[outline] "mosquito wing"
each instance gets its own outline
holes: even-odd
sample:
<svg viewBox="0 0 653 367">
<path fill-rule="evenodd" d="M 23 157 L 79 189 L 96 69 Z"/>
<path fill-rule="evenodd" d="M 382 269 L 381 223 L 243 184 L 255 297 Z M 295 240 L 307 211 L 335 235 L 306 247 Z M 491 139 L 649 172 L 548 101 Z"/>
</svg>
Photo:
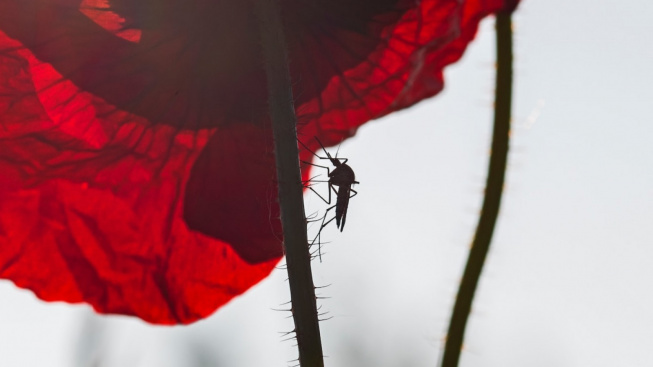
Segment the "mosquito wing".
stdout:
<svg viewBox="0 0 653 367">
<path fill-rule="evenodd" d="M 350 192 L 351 188 L 348 186 L 343 186 L 338 189 L 336 208 L 336 212 L 335 217 L 337 226 L 342 233 L 345 225 L 348 207 L 350 196 Z"/>
</svg>

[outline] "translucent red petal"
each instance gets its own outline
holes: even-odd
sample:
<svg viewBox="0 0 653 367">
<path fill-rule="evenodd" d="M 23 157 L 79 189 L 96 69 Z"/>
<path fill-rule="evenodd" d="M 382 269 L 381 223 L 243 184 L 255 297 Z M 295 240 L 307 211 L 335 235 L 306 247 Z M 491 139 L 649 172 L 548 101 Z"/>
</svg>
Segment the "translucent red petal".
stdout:
<svg viewBox="0 0 653 367">
<path fill-rule="evenodd" d="M 46 301 L 88 302 L 100 312 L 134 315 L 154 323 L 188 323 L 203 318 L 268 275 L 282 255 L 272 136 L 267 115 L 267 95 L 259 45 L 257 23 L 247 1 L 169 0 L 0 0 L 0 276 L 31 290 Z M 442 90 L 442 68 L 460 57 L 483 17 L 516 4 L 507 0 L 448 0 L 302 1 L 282 1 L 300 133 L 313 149 L 313 135 L 330 145 L 353 135 L 361 124 L 418 102 Z"/>
</svg>

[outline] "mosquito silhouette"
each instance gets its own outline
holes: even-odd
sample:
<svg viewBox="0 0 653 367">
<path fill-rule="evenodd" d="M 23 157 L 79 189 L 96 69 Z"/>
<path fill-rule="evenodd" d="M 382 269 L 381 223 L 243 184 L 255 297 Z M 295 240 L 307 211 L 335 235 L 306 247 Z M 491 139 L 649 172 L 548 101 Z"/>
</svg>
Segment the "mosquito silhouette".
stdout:
<svg viewBox="0 0 653 367">
<path fill-rule="evenodd" d="M 328 199 L 326 199 L 309 185 L 307 187 L 317 195 L 327 204 L 331 205 L 331 192 L 333 191 L 336 195 L 336 203 L 327 209 L 323 218 L 322 223 L 317 235 L 313 241 L 318 240 L 322 230 L 324 228 L 335 219 L 337 227 L 342 232 L 346 222 L 349 200 L 358 193 L 352 189 L 352 185 L 360 183 L 355 180 L 355 175 L 353 169 L 347 164 L 348 158 L 338 158 L 336 152 L 336 158 L 332 157 L 318 138 L 316 136 L 316 140 L 326 155 L 326 157 L 319 156 L 300 141 L 298 140 L 301 145 L 319 159 L 324 160 L 329 160 L 334 167 L 333 171 L 328 167 L 304 161 L 301 162 L 314 166 L 322 168 L 327 170 L 329 181 L 319 181 L 312 178 L 307 182 L 327 182 L 329 187 L 328 192 Z M 326 219 L 329 211 L 335 208 L 335 216 L 326 222 Z"/>
</svg>

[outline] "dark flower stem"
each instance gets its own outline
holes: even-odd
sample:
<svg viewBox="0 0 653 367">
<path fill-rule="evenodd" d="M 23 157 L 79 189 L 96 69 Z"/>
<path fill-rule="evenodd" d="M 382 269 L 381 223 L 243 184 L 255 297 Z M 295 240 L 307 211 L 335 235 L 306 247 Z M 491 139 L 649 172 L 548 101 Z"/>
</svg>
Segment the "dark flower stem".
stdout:
<svg viewBox="0 0 653 367">
<path fill-rule="evenodd" d="M 261 38 L 268 88 L 270 113 L 275 144 L 279 199 L 292 306 L 292 312 L 299 352 L 299 362 L 302 367 L 320 367 L 324 365 L 316 305 L 315 288 L 313 283 L 308 246 L 299 157 L 297 142 L 296 121 L 286 47 L 279 7 L 276 0 L 253 0 L 259 22 Z"/>
<path fill-rule="evenodd" d="M 495 227 L 499 211 L 504 183 L 508 155 L 511 111 L 512 89 L 512 45 L 511 12 L 501 12 L 496 15 L 497 59 L 497 69 L 495 99 L 493 140 L 484 200 L 481 214 L 453 311 L 446 340 L 444 353 L 442 361 L 442 367 L 454 367 L 458 366 L 464 335 L 474 296 L 489 248 Z"/>
</svg>

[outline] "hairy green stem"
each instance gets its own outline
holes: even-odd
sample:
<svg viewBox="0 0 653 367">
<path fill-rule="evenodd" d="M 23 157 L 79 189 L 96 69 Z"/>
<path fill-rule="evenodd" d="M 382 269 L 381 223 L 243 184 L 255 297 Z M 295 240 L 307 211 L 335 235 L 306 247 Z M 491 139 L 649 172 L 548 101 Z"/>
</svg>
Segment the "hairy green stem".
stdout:
<svg viewBox="0 0 653 367">
<path fill-rule="evenodd" d="M 274 137 L 280 207 L 293 316 L 299 353 L 299 362 L 302 367 L 320 367 L 324 366 L 316 304 L 315 289 L 310 264 L 311 259 L 308 246 L 299 157 L 297 142 L 296 121 L 286 47 L 279 7 L 276 0 L 253 0 L 259 22 L 263 53 L 267 78 L 270 114 Z"/>
<path fill-rule="evenodd" d="M 481 214 L 454 307 L 447 335 L 442 363 L 442 367 L 454 367 L 458 366 L 464 335 L 474 296 L 489 248 L 495 227 L 499 211 L 504 183 L 508 154 L 512 96 L 512 45 L 511 12 L 503 12 L 496 15 L 497 67 L 494 118 L 494 127 L 491 153 L 484 200 Z"/>
</svg>

